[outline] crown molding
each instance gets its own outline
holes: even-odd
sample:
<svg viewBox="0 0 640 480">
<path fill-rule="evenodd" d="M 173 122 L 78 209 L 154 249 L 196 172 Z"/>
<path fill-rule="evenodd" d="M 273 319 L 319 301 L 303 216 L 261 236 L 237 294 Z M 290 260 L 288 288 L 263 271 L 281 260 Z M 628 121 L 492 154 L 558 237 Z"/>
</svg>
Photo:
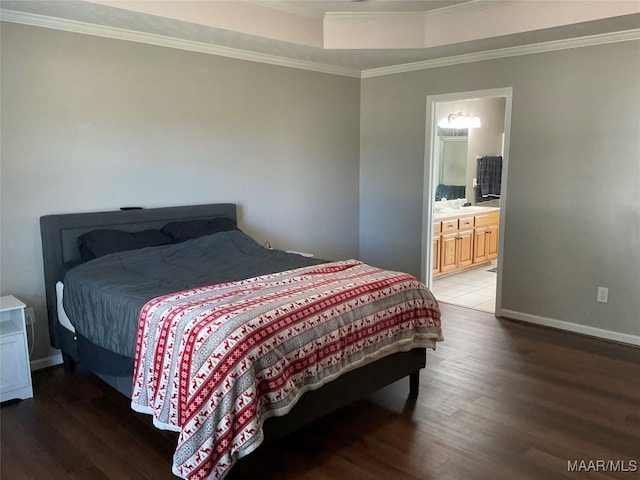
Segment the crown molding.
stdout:
<svg viewBox="0 0 640 480">
<path fill-rule="evenodd" d="M 454 65 L 504 58 L 576 48 L 627 41 L 640 40 L 640 28 L 625 31 L 560 40 L 492 50 L 417 62 L 393 66 L 363 70 L 360 78 L 370 78 Z"/>
<path fill-rule="evenodd" d="M 627 41 L 640 40 L 640 28 L 618 32 L 505 48 L 385 67 L 362 70 L 288 58 L 265 54 L 165 36 L 47 16 L 4 9 L 0 9 L 0 20 L 8 22 L 40 27 L 159 46 L 268 64 L 356 78 L 370 78 L 454 65 L 575 48 Z"/>
<path fill-rule="evenodd" d="M 377 19 L 390 20 L 406 18 L 414 19 L 417 18 L 424 19 L 428 14 L 428 12 L 414 11 L 388 12 L 359 12 L 338 11 L 334 12 L 327 12 L 323 15 L 325 20 L 330 20 L 337 19 L 335 20 L 355 21 L 372 18 Z"/>
<path fill-rule="evenodd" d="M 472 0 L 467 2 L 456 4 L 424 11 L 333 11 L 329 11 L 324 14 L 325 19 L 357 20 L 371 18 L 388 19 L 386 20 L 399 19 L 406 17 L 413 18 L 420 17 L 423 19 L 436 18 L 438 17 L 457 14 L 461 12 L 476 12 L 482 10 L 487 10 L 493 8 L 493 5 L 485 0 Z"/>
<path fill-rule="evenodd" d="M 92 24 L 84 22 L 4 9 L 0 9 L 0 20 L 8 22 L 53 29 L 76 33 L 147 44 L 243 60 L 343 76 L 360 78 L 360 70 L 319 63 L 293 59 L 205 43 L 160 35 L 101 25 Z"/>
</svg>

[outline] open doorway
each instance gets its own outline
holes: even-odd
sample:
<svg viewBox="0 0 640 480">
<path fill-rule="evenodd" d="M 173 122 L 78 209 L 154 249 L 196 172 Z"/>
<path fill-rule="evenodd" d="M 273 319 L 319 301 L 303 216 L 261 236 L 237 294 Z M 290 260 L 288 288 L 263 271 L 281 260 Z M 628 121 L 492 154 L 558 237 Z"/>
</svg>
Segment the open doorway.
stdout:
<svg viewBox="0 0 640 480">
<path fill-rule="evenodd" d="M 427 97 L 427 111 L 425 157 L 425 182 L 423 210 L 423 277 L 426 283 L 440 301 L 491 312 L 500 317 L 501 311 L 502 257 L 504 242 L 503 228 L 506 203 L 506 190 L 512 95 L 512 88 L 497 89 L 433 96 Z"/>
</svg>

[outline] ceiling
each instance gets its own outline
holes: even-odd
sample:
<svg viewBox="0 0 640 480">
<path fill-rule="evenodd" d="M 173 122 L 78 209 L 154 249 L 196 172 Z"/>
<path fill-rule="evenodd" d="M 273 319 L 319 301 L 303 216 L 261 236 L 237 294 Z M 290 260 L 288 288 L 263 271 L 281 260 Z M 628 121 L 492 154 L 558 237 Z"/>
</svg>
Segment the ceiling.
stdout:
<svg viewBox="0 0 640 480">
<path fill-rule="evenodd" d="M 322 18 L 327 12 L 417 12 L 433 10 L 462 3 L 468 3 L 472 0 L 332 0 L 279 0 L 260 0 L 256 2 L 271 8 L 282 9 L 286 11 L 294 11 L 294 9 L 304 14 L 318 18 Z"/>
<path fill-rule="evenodd" d="M 531 46 L 549 46 L 560 48 L 582 45 L 584 41 L 603 42 L 640 39 L 640 0 L 545 0 L 539 1 L 515 0 L 493 1 L 489 0 L 453 1 L 425 0 L 230 0 L 85 0 L 1 0 L 1 20 L 124 39 L 352 76 L 366 76 L 375 72 L 392 72 L 417 66 L 468 61 L 473 58 L 492 58 L 514 54 L 531 53 Z"/>
</svg>

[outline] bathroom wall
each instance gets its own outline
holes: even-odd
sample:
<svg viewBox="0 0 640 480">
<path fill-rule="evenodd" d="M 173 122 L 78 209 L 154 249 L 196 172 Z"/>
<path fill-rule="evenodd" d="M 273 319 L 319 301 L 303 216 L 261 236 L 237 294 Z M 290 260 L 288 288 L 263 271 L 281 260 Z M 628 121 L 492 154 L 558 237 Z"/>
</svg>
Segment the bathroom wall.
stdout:
<svg viewBox="0 0 640 480">
<path fill-rule="evenodd" d="M 450 102 L 444 102 L 436 104 L 436 121 L 447 117 L 450 113 L 465 112 L 480 118 L 481 122 L 481 128 L 468 129 L 466 181 L 466 197 L 470 203 L 475 204 L 475 196 L 473 186 L 473 181 L 477 173 L 477 156 L 488 155 L 502 155 L 505 111 L 505 97 Z M 439 158 L 437 147 L 433 158 Z M 490 202 L 483 202 L 482 206 L 490 206 Z"/>
</svg>

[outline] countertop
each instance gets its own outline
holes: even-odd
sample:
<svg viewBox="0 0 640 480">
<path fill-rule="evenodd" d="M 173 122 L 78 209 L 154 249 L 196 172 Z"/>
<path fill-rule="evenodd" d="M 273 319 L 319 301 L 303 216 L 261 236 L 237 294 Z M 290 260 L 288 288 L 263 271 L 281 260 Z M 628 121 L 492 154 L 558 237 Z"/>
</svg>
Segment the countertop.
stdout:
<svg viewBox="0 0 640 480">
<path fill-rule="evenodd" d="M 455 208 L 451 207 L 443 209 L 442 212 L 436 213 L 434 211 L 433 218 L 434 220 L 439 221 L 448 219 L 452 218 L 468 216 L 482 214 L 500 210 L 500 207 L 490 207 L 472 206 L 467 207 L 463 207 Z"/>
</svg>

